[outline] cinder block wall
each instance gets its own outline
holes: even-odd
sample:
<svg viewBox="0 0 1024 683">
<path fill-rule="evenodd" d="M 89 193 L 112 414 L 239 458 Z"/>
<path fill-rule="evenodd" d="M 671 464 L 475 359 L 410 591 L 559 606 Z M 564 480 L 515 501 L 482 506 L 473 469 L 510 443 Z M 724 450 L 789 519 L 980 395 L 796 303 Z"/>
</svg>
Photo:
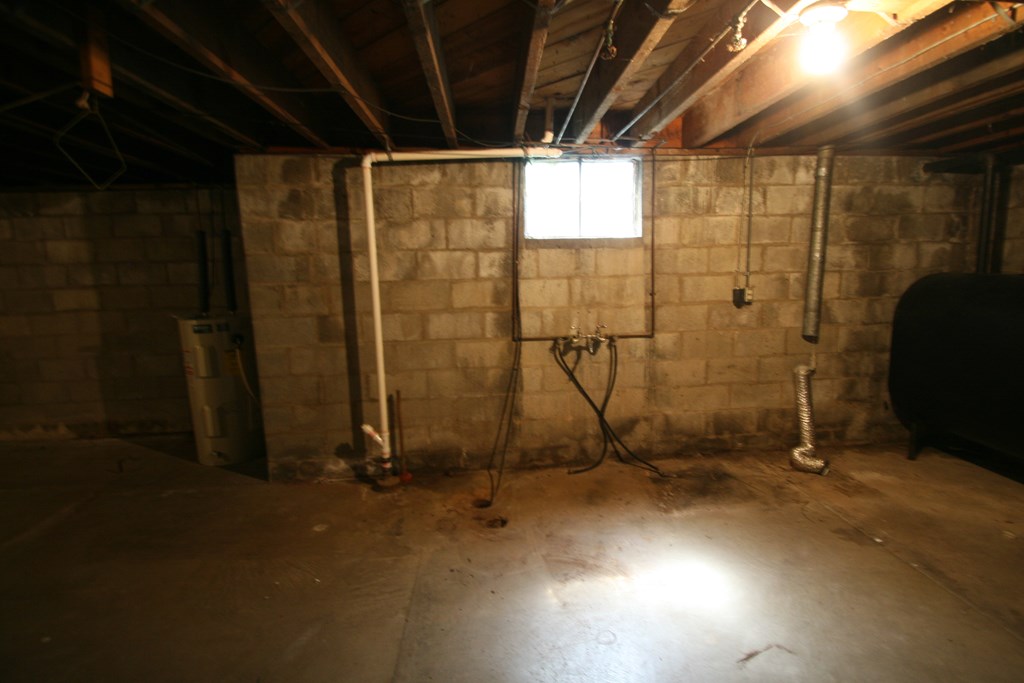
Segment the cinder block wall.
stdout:
<svg viewBox="0 0 1024 683">
<path fill-rule="evenodd" d="M 209 231 L 225 225 L 238 233 L 234 192 L 218 189 L 142 189 L 129 191 L 0 193 L 0 438 L 93 436 L 187 431 L 191 429 L 186 388 L 174 314 L 192 314 L 197 307 L 194 233 L 199 225 Z M 239 244 L 236 249 L 240 294 L 245 304 L 244 265 Z M 219 275 L 214 276 L 216 304 L 223 306 L 223 290 Z"/>
<path fill-rule="evenodd" d="M 812 348 L 799 337 L 815 159 L 809 156 L 756 159 L 751 260 L 755 305 L 737 311 L 730 302 L 739 256 L 745 254 L 745 159 L 661 158 L 655 175 L 645 161 L 645 245 L 557 250 L 524 244 L 513 258 L 513 162 L 388 165 L 374 167 L 389 391 L 401 391 L 404 444 L 412 465 L 483 467 L 489 456 L 511 371 L 512 268 L 519 268 L 524 331 L 568 335 L 567 321 L 607 324 L 612 335 L 647 325 L 645 284 L 649 276 L 652 184 L 655 226 L 656 337 L 620 340 L 617 385 L 607 413 L 623 440 L 640 453 L 662 455 L 754 447 L 781 448 L 793 443 L 792 367 L 807 362 Z M 351 158 L 239 157 L 237 173 L 272 478 L 309 479 L 345 477 L 366 448 L 357 424 L 377 421 L 360 172 Z M 888 408 L 885 385 L 891 317 L 898 297 L 912 281 L 930 272 L 971 269 L 979 182 L 971 176 L 924 175 L 919 159 L 841 157 L 836 160 L 823 325 L 814 387 L 820 436 L 828 443 L 892 439 L 903 434 Z M 600 433 L 591 412 L 551 359 L 548 342 L 525 342 L 510 465 L 583 463 L 598 454 Z M 607 351 L 580 360 L 579 373 L 596 398 L 603 392 L 608 365 Z"/>
<path fill-rule="evenodd" d="M 1010 191 L 1007 203 L 1007 218 L 1006 223 L 1005 246 L 1003 254 L 1003 271 L 1007 273 L 1024 274 L 1024 167 L 1016 166 L 1011 175 Z"/>
</svg>

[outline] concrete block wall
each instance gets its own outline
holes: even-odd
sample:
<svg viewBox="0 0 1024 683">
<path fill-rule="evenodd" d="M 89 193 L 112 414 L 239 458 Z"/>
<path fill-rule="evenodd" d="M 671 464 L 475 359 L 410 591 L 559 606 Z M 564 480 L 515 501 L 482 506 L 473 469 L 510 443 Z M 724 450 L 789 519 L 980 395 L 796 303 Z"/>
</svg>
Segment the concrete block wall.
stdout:
<svg viewBox="0 0 1024 683">
<path fill-rule="evenodd" d="M 412 465 L 482 467 L 489 456 L 510 375 L 512 268 L 519 268 L 524 333 L 532 323 L 545 334 L 567 334 L 566 317 L 603 316 L 611 334 L 634 332 L 647 321 L 643 289 L 632 289 L 622 281 L 646 282 L 651 243 L 562 250 L 526 245 L 513 257 L 513 162 L 382 165 L 374 168 L 389 391 L 401 391 L 405 447 Z M 755 159 L 751 265 L 755 305 L 739 310 L 731 304 L 731 288 L 738 282 L 737 257 L 745 255 L 745 159 L 662 157 L 653 178 L 650 162 L 645 163 L 645 216 L 649 238 L 652 201 L 655 209 L 656 334 L 653 339 L 620 339 L 617 384 L 608 412 L 621 437 L 640 453 L 661 455 L 754 447 L 781 448 L 793 443 L 792 367 L 809 359 L 811 348 L 799 334 L 813 186 L 813 157 Z M 365 449 L 357 422 L 376 420 L 361 180 L 350 159 L 245 156 L 238 161 L 239 198 L 246 243 L 272 476 L 279 479 L 344 477 Z M 898 297 L 912 281 L 930 272 L 971 268 L 978 190 L 977 178 L 923 174 L 916 159 L 840 157 L 836 163 L 822 340 L 816 351 L 815 393 L 820 435 L 826 442 L 890 439 L 903 434 L 888 408 L 885 384 L 891 315 Z M 511 466 L 581 463 L 597 455 L 600 433 L 592 414 L 551 358 L 548 343 L 532 342 L 524 345 Z M 609 367 L 608 350 L 580 359 L 578 373 L 596 398 L 602 394 Z M 573 292 L 605 292 L 608 298 L 573 298 Z"/>
<path fill-rule="evenodd" d="M 1009 273 L 1024 274 L 1024 167 L 1016 166 L 1012 172 L 1010 184 L 1010 193 L 1008 198 L 1006 223 L 1005 244 L 1003 255 L 1003 272 Z"/>
<path fill-rule="evenodd" d="M 91 436 L 189 431 L 191 427 L 176 324 L 171 315 L 193 313 L 197 306 L 194 232 L 200 224 L 206 229 L 238 226 L 233 192 L 218 189 L 143 189 L 99 192 L 0 192 L 0 438 Z M 245 265 L 239 257 L 237 277 L 244 304 Z M 219 276 L 214 276 L 215 293 L 223 297 Z"/>
<path fill-rule="evenodd" d="M 346 195 L 341 194 L 342 206 L 335 206 L 335 167 L 340 164 L 337 158 L 240 156 L 236 164 L 238 201 L 242 224 L 270 475 L 277 480 L 344 477 L 352 473 L 346 461 L 362 442 L 353 431 L 345 333 L 354 329 L 354 323 L 346 323 L 342 307 L 343 295 L 352 295 L 353 287 L 341 285 L 344 268 L 351 270 L 351 257 L 340 252 L 339 231 L 348 234 Z"/>
</svg>

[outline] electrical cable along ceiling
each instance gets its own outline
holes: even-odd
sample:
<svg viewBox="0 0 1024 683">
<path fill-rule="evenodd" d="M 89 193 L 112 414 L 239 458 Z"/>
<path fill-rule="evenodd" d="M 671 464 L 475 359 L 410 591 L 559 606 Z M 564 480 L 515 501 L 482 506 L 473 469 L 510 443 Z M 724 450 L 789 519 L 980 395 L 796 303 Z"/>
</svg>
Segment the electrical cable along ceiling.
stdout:
<svg viewBox="0 0 1024 683">
<path fill-rule="evenodd" d="M 930 0 L 247 0 L 93 0 L 0 0 L 0 57 L 8 67 L 0 77 L 0 181 L 6 186 L 230 181 L 233 154 L 286 148 L 339 151 L 479 148 L 545 143 L 607 150 L 643 146 L 710 152 L 754 148 L 802 153 L 832 143 L 843 153 L 914 153 L 967 158 L 992 152 L 1012 164 L 1024 158 L 1024 49 L 1022 3 Z M 822 45 L 846 47 L 831 75 L 812 75 L 799 66 L 813 35 Z M 819 68 L 831 58 L 811 51 L 808 63 Z"/>
</svg>

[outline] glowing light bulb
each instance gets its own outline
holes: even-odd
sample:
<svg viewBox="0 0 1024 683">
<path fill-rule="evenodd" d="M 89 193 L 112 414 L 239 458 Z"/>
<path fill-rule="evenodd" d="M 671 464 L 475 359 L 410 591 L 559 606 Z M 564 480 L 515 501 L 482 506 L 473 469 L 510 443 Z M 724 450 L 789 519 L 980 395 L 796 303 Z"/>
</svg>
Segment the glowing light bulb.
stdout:
<svg viewBox="0 0 1024 683">
<path fill-rule="evenodd" d="M 801 45 L 799 58 L 803 69 L 808 73 L 814 75 L 823 75 L 835 72 L 845 59 L 846 53 L 846 45 L 835 26 L 847 16 L 848 10 L 842 2 L 835 0 L 822 0 L 800 12 L 800 20 L 807 28 Z"/>
<path fill-rule="evenodd" d="M 834 73 L 844 62 L 846 55 L 846 46 L 834 23 L 828 22 L 818 22 L 808 27 L 800 48 L 800 63 L 805 72 L 814 75 L 824 75 Z"/>
</svg>

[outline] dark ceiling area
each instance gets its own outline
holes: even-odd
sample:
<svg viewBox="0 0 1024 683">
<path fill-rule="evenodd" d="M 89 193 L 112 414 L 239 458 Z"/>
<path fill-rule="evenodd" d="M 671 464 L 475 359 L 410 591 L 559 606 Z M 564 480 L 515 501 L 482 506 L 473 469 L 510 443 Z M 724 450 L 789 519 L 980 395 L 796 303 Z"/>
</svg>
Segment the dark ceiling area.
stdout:
<svg viewBox="0 0 1024 683">
<path fill-rule="evenodd" d="M 648 147 L 715 154 L 752 149 L 802 153 L 830 143 L 845 153 L 908 153 L 972 160 L 991 154 L 1010 164 L 1024 160 L 1024 41 L 1021 3 L 911 0 L 851 0 L 841 3 L 849 14 L 836 26 L 848 45 L 849 61 L 833 76 L 812 78 L 795 65 L 807 9 L 822 2 L 782 0 L 159 0 L 0 0 L 0 58 L 6 66 L 0 75 L 0 187 L 230 182 L 234 154 L 284 149 L 335 152 L 554 144 L 591 150 Z"/>
</svg>

